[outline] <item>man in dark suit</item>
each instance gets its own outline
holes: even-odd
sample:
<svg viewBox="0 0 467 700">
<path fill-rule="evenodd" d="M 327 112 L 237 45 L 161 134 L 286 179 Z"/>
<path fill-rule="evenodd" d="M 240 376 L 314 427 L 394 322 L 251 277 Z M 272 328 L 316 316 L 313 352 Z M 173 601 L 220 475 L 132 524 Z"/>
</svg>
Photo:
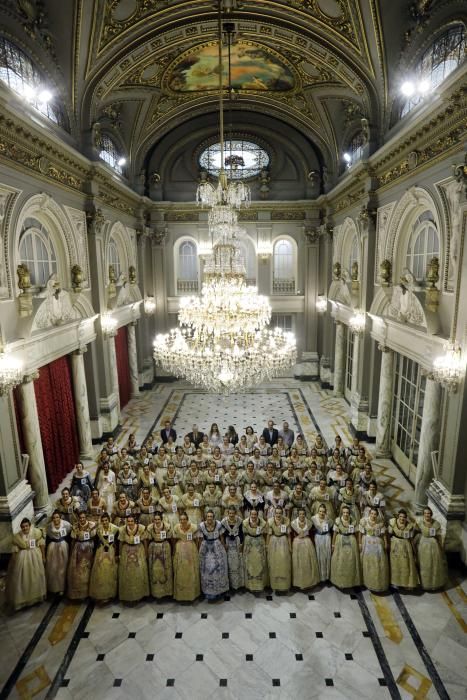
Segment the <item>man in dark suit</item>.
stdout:
<svg viewBox="0 0 467 700">
<path fill-rule="evenodd" d="M 190 440 L 190 442 L 194 444 L 196 448 L 198 448 L 202 441 L 204 436 L 204 433 L 198 430 L 198 426 L 197 425 L 193 425 L 192 427 L 192 431 L 187 434 L 187 436 Z"/>
<path fill-rule="evenodd" d="M 176 431 L 171 427 L 171 422 L 167 419 L 164 424 L 164 428 L 161 431 L 161 439 L 163 444 L 166 444 L 170 436 L 173 438 L 174 442 L 176 441 L 177 437 Z"/>
<path fill-rule="evenodd" d="M 274 424 L 273 420 L 269 420 L 267 426 L 263 430 L 262 435 L 267 443 L 272 446 L 277 444 L 279 435 L 278 430 L 274 428 Z"/>
</svg>

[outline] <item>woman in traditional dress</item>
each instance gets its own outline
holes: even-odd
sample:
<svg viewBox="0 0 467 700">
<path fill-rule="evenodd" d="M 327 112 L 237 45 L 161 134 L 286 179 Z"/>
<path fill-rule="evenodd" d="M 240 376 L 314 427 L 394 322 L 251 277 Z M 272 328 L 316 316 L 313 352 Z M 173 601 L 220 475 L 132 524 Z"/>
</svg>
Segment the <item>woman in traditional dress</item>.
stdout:
<svg viewBox="0 0 467 700">
<path fill-rule="evenodd" d="M 301 434 L 298 434 L 295 441 L 292 445 L 292 449 L 294 449 L 295 448 L 297 452 L 300 457 L 304 457 L 306 456 L 308 452 L 308 448 L 306 442 Z"/>
<path fill-rule="evenodd" d="M 182 448 L 185 455 L 187 455 L 191 456 L 195 453 L 196 449 L 195 445 L 191 441 L 189 436 L 185 435 L 183 439 Z"/>
<path fill-rule="evenodd" d="M 152 498 L 150 490 L 148 487 L 144 487 L 141 492 L 141 496 L 136 503 L 138 510 L 138 522 L 146 527 L 153 522 L 153 518 L 157 508 L 157 501 Z"/>
<path fill-rule="evenodd" d="M 258 441 L 258 437 L 255 432 L 252 426 L 247 426 L 245 430 L 245 440 L 248 450 L 249 450 L 248 454 L 249 454 L 253 451 L 254 446 Z"/>
<path fill-rule="evenodd" d="M 201 450 L 203 457 L 205 460 L 209 460 L 211 456 L 212 452 L 212 449 L 210 444 L 209 443 L 209 436 L 206 434 L 204 434 L 202 440 L 202 441 L 199 446 Z"/>
<path fill-rule="evenodd" d="M 419 578 L 415 563 L 414 550 L 414 546 L 415 524 L 407 519 L 407 513 L 404 509 L 400 509 L 397 514 L 397 517 L 390 519 L 388 530 L 390 537 L 390 584 L 395 587 L 401 587 L 409 589 L 416 588 L 419 584 Z"/>
<path fill-rule="evenodd" d="M 228 515 L 228 511 L 229 507 L 234 507 L 240 515 L 242 514 L 243 504 L 243 497 L 240 490 L 234 485 L 236 484 L 232 484 L 227 487 L 227 493 L 224 493 L 222 499 L 222 503 L 224 510 L 224 517 Z"/>
<path fill-rule="evenodd" d="M 187 492 L 189 483 L 193 484 L 195 490 L 202 493 L 204 489 L 204 476 L 201 472 L 197 463 L 193 460 L 192 460 L 189 467 L 186 471 L 184 477 L 184 488 Z"/>
<path fill-rule="evenodd" d="M 96 475 L 95 484 L 99 491 L 101 496 L 104 500 L 106 505 L 105 509 L 107 513 L 111 513 L 112 511 L 115 500 L 116 488 L 116 474 L 111 470 L 109 461 L 106 461 L 98 471 Z"/>
<path fill-rule="evenodd" d="M 443 549 L 441 529 L 440 523 L 433 518 L 433 513 L 430 507 L 425 507 L 423 511 L 423 516 L 417 523 L 420 534 L 416 540 L 416 548 L 418 556 L 421 586 L 424 590 L 431 591 L 443 588 L 447 581 L 447 567 L 446 560 Z"/>
<path fill-rule="evenodd" d="M 330 576 L 330 572 L 332 548 L 332 538 L 331 533 L 333 522 L 328 518 L 326 506 L 323 502 L 318 509 L 318 513 L 311 518 L 314 530 L 314 542 L 319 571 L 319 579 L 321 582 L 328 581 Z"/>
<path fill-rule="evenodd" d="M 119 529 L 119 555 L 118 582 L 119 598 L 122 602 L 135 603 L 149 595 L 149 584 L 147 558 L 147 534 L 143 525 L 137 524 L 134 516 L 130 515 L 127 519 L 126 524 Z"/>
<path fill-rule="evenodd" d="M 222 500 L 222 493 L 220 489 L 215 482 L 211 482 L 207 484 L 207 485 L 203 495 L 203 500 L 205 507 L 213 511 L 216 520 L 221 520 L 223 511 Z"/>
<path fill-rule="evenodd" d="M 356 535 L 357 535 L 357 525 L 351 517 L 351 512 L 349 507 L 344 505 L 342 509 L 341 514 L 334 523 L 333 532 L 331 566 L 330 581 L 337 587 L 343 589 L 361 585 L 362 579 L 361 570 L 360 553 Z"/>
<path fill-rule="evenodd" d="M 193 483 L 189 482 L 187 485 L 187 492 L 180 499 L 180 508 L 185 511 L 190 521 L 198 527 L 198 528 L 203 519 L 203 508 L 204 504 L 201 493 L 196 491 Z"/>
<path fill-rule="evenodd" d="M 183 495 L 183 490 L 182 485 L 184 480 L 179 470 L 175 467 L 175 463 L 172 461 L 170 461 L 167 466 L 167 470 L 162 470 L 162 479 L 161 488 L 162 492 L 167 486 L 173 495 L 180 497 Z"/>
<path fill-rule="evenodd" d="M 262 494 L 258 488 L 257 482 L 253 481 L 250 485 L 250 488 L 244 493 L 243 502 L 243 511 L 244 517 L 249 517 L 252 510 L 256 510 L 258 513 L 262 514 L 264 507 L 264 499 Z"/>
<path fill-rule="evenodd" d="M 389 584 L 389 569 L 387 551 L 388 546 L 385 526 L 379 519 L 377 508 L 370 508 L 368 517 L 361 519 L 359 525 L 363 583 L 370 591 L 379 593 L 387 591 Z"/>
<path fill-rule="evenodd" d="M 242 550 L 243 548 L 243 540 L 242 519 L 237 512 L 235 508 L 229 508 L 227 516 L 222 519 L 222 525 L 224 529 L 225 546 L 227 551 L 228 573 L 230 589 L 235 591 L 244 586 L 244 566 Z"/>
<path fill-rule="evenodd" d="M 55 510 L 59 511 L 61 518 L 73 525 L 76 521 L 79 512 L 81 507 L 80 500 L 76 497 L 72 497 L 69 489 L 66 487 L 61 490 L 61 496 L 55 503 Z"/>
<path fill-rule="evenodd" d="M 291 527 L 293 539 L 292 546 L 292 568 L 293 576 L 292 580 L 293 586 L 302 590 L 308 589 L 314 586 L 319 582 L 320 578 L 318 563 L 315 548 L 311 536 L 312 527 L 313 527 L 311 520 L 307 516 L 305 508 L 298 509 L 298 516 L 291 523 Z"/>
<path fill-rule="evenodd" d="M 274 515 L 276 508 L 283 508 L 287 505 L 289 498 L 288 493 L 281 486 L 280 481 L 275 479 L 272 490 L 268 491 L 267 492 L 264 497 L 265 505 L 265 516 L 268 520 L 274 517 Z"/>
<path fill-rule="evenodd" d="M 179 501 L 179 497 L 171 494 L 170 487 L 164 488 L 163 495 L 159 501 L 158 506 L 162 513 L 164 522 L 168 530 L 172 530 L 179 521 L 179 510 L 178 505 Z"/>
<path fill-rule="evenodd" d="M 110 515 L 105 511 L 101 517 L 100 523 L 97 527 L 96 534 L 97 547 L 91 573 L 89 589 L 89 596 L 93 599 L 102 603 L 108 602 L 117 596 L 118 569 L 117 556 L 117 547 L 119 531 L 118 527 L 110 522 Z"/>
<path fill-rule="evenodd" d="M 80 502 L 80 508 L 84 510 L 86 508 L 86 504 L 90 497 L 93 485 L 89 472 L 85 470 L 82 463 L 78 462 L 75 466 L 75 470 L 72 476 L 70 491 L 71 496 L 78 498 Z"/>
<path fill-rule="evenodd" d="M 223 489 L 223 479 L 224 473 L 223 469 L 218 469 L 214 461 L 209 461 L 208 466 L 206 470 L 204 475 L 205 485 L 206 488 L 212 483 L 219 487 L 219 489 Z M 222 496 L 222 490 L 221 493 Z"/>
<path fill-rule="evenodd" d="M 219 446 L 222 442 L 222 437 L 219 430 L 217 423 L 212 423 L 209 433 L 209 442 L 212 447 L 214 447 Z"/>
<path fill-rule="evenodd" d="M 309 498 L 312 516 L 316 514 L 321 504 L 325 504 L 327 514 L 330 519 L 334 520 L 335 518 L 334 502 L 335 494 L 334 488 L 327 486 L 325 478 L 320 480 L 319 485 L 311 489 Z"/>
<path fill-rule="evenodd" d="M 369 515 L 370 508 L 375 507 L 378 512 L 378 520 L 383 523 L 385 519 L 385 500 L 383 494 L 378 491 L 376 481 L 372 480 L 367 491 L 360 492 L 360 507 L 363 517 L 367 518 Z"/>
<path fill-rule="evenodd" d="M 269 579 L 267 561 L 266 538 L 268 527 L 266 521 L 259 515 L 258 511 L 253 509 L 248 518 L 244 519 L 242 526 L 244 541 L 243 551 L 245 579 L 245 587 L 251 592 L 255 594 L 261 592 L 268 584 Z"/>
<path fill-rule="evenodd" d="M 47 592 L 46 583 L 46 578 L 44 566 L 45 562 L 45 544 L 41 530 L 31 526 L 30 519 L 24 518 L 20 523 L 21 530 L 12 538 L 12 554 L 8 568 L 6 584 L 6 599 L 9 605 L 15 610 L 44 601 Z"/>
<path fill-rule="evenodd" d="M 172 554 L 170 541 L 171 535 L 170 530 L 167 530 L 160 514 L 156 513 L 153 518 L 153 522 L 147 528 L 147 532 L 149 544 L 148 549 L 148 561 L 149 579 L 151 594 L 154 598 L 159 599 L 173 595 L 173 577 Z"/>
<path fill-rule="evenodd" d="M 93 522 L 98 523 L 103 512 L 107 512 L 106 509 L 106 501 L 101 497 L 98 488 L 93 488 L 91 492 L 91 497 L 87 504 L 87 513 Z"/>
<path fill-rule="evenodd" d="M 134 457 L 135 457 L 137 452 L 138 452 L 138 447 L 136 439 L 135 434 L 131 433 L 129 436 L 126 447 L 128 454 Z"/>
<path fill-rule="evenodd" d="M 94 539 L 96 535 L 96 525 L 93 521 L 89 521 L 85 512 L 79 512 L 78 521 L 72 528 L 71 532 L 72 546 L 69 559 L 67 580 L 68 584 L 67 593 L 68 597 L 72 600 L 81 600 L 86 598 L 89 593 L 89 584 L 93 560 L 94 550 Z"/>
<path fill-rule="evenodd" d="M 120 493 L 117 500 L 114 504 L 112 512 L 112 522 L 119 527 L 123 526 L 126 522 L 127 518 L 132 515 L 135 516 L 137 513 L 137 508 L 134 502 L 128 499 L 127 495 L 124 493 Z"/>
<path fill-rule="evenodd" d="M 290 521 L 284 514 L 282 507 L 276 507 L 273 516 L 268 521 L 267 551 L 270 585 L 274 592 L 285 592 L 289 591 L 291 584 L 291 538 Z"/>
<path fill-rule="evenodd" d="M 174 591 L 173 596 L 176 601 L 193 601 L 200 596 L 200 578 L 199 559 L 196 534 L 197 530 L 197 526 L 190 522 L 187 515 L 181 512 L 179 523 L 175 525 L 172 531 L 172 536 L 175 542 L 175 550 L 173 560 L 174 584 Z"/>
<path fill-rule="evenodd" d="M 288 516 L 291 521 L 297 519 L 300 509 L 304 509 L 308 518 L 310 515 L 308 504 L 308 499 L 304 491 L 302 483 L 297 483 L 294 489 L 290 495 L 290 499 L 288 504 Z"/>
<path fill-rule="evenodd" d="M 125 492 L 129 500 L 134 500 L 137 498 L 138 480 L 137 474 L 130 466 L 129 462 L 125 462 L 117 475 L 117 489 L 119 493 Z"/>
<path fill-rule="evenodd" d="M 345 481 L 345 486 L 339 489 L 338 499 L 340 503 L 340 512 L 342 512 L 343 507 L 347 505 L 351 512 L 352 519 L 357 526 L 360 519 L 360 512 L 357 503 L 358 499 L 358 495 L 355 489 L 352 479 L 349 476 Z"/>
<path fill-rule="evenodd" d="M 46 555 L 46 570 L 47 588 L 50 593 L 56 593 L 63 595 L 66 589 L 66 579 L 69 554 L 69 547 L 68 540 L 72 527 L 69 522 L 61 518 L 60 511 L 54 510 L 51 520 L 47 526 L 46 531 L 47 552 Z"/>
<path fill-rule="evenodd" d="M 200 523 L 199 528 L 202 539 L 199 551 L 201 589 L 207 600 L 214 600 L 218 599 L 226 593 L 229 589 L 228 563 L 226 550 L 224 544 L 223 527 L 220 521 L 216 521 L 212 511 L 207 511 L 204 521 Z"/>
<path fill-rule="evenodd" d="M 149 488 L 151 497 L 157 502 L 160 497 L 160 492 L 156 483 L 155 475 L 151 468 L 149 464 L 144 464 L 138 471 L 138 483 L 137 487 L 138 493 L 140 496 L 143 488 Z"/>
<path fill-rule="evenodd" d="M 307 494 L 309 496 L 311 489 L 319 485 L 320 480 L 324 479 L 324 475 L 318 468 L 316 461 L 311 461 L 309 467 L 305 472 L 303 478 L 304 487 Z"/>
</svg>

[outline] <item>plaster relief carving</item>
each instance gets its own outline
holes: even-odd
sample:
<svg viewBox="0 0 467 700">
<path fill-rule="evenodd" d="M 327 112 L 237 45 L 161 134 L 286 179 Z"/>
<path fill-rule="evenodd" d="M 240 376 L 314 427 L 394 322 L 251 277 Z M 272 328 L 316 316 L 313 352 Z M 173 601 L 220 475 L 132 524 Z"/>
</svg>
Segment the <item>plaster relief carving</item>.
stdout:
<svg viewBox="0 0 467 700">
<path fill-rule="evenodd" d="M 87 244 L 87 235 L 86 212 L 71 207 L 65 206 L 64 208 L 71 222 L 75 236 L 76 243 L 77 259 L 72 261 L 72 267 L 76 265 L 81 268 L 83 275 L 83 279 L 81 283 L 82 288 L 89 288 L 89 264 Z"/>
<path fill-rule="evenodd" d="M 413 275 L 406 269 L 398 285 L 394 286 L 390 303 L 388 309 L 388 315 L 403 323 L 409 323 L 420 326 L 426 327 L 426 320 L 422 305 L 414 293 L 415 281 Z"/>
<path fill-rule="evenodd" d="M 60 288 L 60 284 L 55 273 L 49 277 L 45 291 L 39 294 L 37 298 L 44 298 L 44 302 L 40 306 L 35 316 L 33 323 L 32 330 L 41 329 L 58 326 L 76 319 L 80 318 L 80 315 L 73 306 L 70 294 L 66 291 Z"/>
<path fill-rule="evenodd" d="M 450 225 L 451 233 L 450 237 L 449 254 L 448 282 L 452 283 L 455 279 L 458 267 L 458 262 L 461 236 L 462 216 L 463 212 L 462 210 L 461 201 L 463 194 L 463 185 L 462 181 L 457 181 L 453 180 L 444 187 L 449 209 Z"/>
</svg>

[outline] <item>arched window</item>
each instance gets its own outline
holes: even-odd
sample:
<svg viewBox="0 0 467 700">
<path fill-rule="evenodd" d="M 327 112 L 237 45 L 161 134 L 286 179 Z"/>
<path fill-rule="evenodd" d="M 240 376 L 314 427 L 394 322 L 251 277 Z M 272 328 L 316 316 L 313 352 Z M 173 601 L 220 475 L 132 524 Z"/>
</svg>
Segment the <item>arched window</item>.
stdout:
<svg viewBox="0 0 467 700">
<path fill-rule="evenodd" d="M 121 272 L 121 263 L 117 245 L 115 239 L 111 238 L 109 242 L 108 250 L 109 266 L 112 265 L 114 269 L 117 281 L 120 276 Z"/>
<path fill-rule="evenodd" d="M 406 265 L 412 272 L 417 281 L 423 281 L 426 276 L 427 265 L 434 256 L 439 257 L 440 253 L 440 245 L 439 236 L 433 216 L 430 211 L 426 211 L 418 217 L 413 226 L 406 257 Z"/>
<path fill-rule="evenodd" d="M 276 241 L 274 245 L 273 254 L 273 294 L 295 294 L 295 247 L 290 240 L 284 238 Z"/>
<path fill-rule="evenodd" d="M 20 262 L 27 266 L 30 274 L 31 284 L 36 287 L 44 287 L 49 279 L 50 275 L 57 272 L 57 265 L 56 254 L 51 240 L 47 230 L 38 220 L 31 218 L 27 218 L 24 223 L 19 242 L 19 254 Z"/>
<path fill-rule="evenodd" d="M 62 128 L 68 130 L 67 119 L 61 106 L 47 86 L 47 82 L 27 55 L 19 48 L 4 37 L 0 37 L 0 80 L 7 84 L 10 88 L 23 97 L 36 109 L 42 114 Z"/>
<path fill-rule="evenodd" d="M 218 177 L 221 167 L 225 168 L 230 179 L 247 179 L 255 176 L 259 174 L 263 168 L 267 168 L 271 159 L 268 154 L 263 148 L 253 141 L 239 139 L 225 140 L 223 153 L 225 162 L 221 163 L 221 147 L 220 143 L 216 143 L 212 144 L 201 153 L 199 157 L 199 163 L 200 167 L 214 177 Z"/>
<path fill-rule="evenodd" d="M 99 158 L 105 162 L 118 173 L 122 175 L 125 158 L 119 152 L 117 146 L 113 140 L 109 135 L 104 133 L 99 136 Z"/>
<path fill-rule="evenodd" d="M 346 152 L 347 152 L 350 157 L 350 160 L 347 165 L 351 165 L 362 158 L 365 141 L 362 132 L 357 132 L 350 141 Z"/>
<path fill-rule="evenodd" d="M 177 292 L 183 293 L 198 292 L 198 263 L 197 248 L 194 242 L 189 240 L 185 240 L 180 243 L 178 250 Z"/>
<path fill-rule="evenodd" d="M 466 53 L 465 25 L 457 23 L 436 39 L 423 54 L 415 70 L 415 77 L 418 84 L 424 86 L 423 93 L 417 92 L 404 103 L 401 110 L 401 118 L 421 102 L 424 94 L 427 94 L 441 84 L 450 73 L 463 63 Z"/>
</svg>

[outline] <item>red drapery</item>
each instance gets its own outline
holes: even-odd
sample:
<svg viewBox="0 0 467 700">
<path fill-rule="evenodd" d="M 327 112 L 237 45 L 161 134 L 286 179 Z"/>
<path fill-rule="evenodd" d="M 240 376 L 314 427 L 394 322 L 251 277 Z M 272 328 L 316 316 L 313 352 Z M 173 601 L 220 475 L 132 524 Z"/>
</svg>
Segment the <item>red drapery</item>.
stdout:
<svg viewBox="0 0 467 700">
<path fill-rule="evenodd" d="M 79 458 L 79 446 L 76 423 L 71 371 L 68 357 L 64 356 L 39 369 L 39 377 L 34 383 L 35 395 L 37 404 L 41 436 L 49 490 L 54 492 Z"/>
<path fill-rule="evenodd" d="M 119 328 L 115 340 L 118 380 L 119 384 L 120 408 L 122 408 L 129 402 L 131 395 L 131 386 L 129 366 L 128 343 L 127 327 L 125 326 Z"/>
</svg>

